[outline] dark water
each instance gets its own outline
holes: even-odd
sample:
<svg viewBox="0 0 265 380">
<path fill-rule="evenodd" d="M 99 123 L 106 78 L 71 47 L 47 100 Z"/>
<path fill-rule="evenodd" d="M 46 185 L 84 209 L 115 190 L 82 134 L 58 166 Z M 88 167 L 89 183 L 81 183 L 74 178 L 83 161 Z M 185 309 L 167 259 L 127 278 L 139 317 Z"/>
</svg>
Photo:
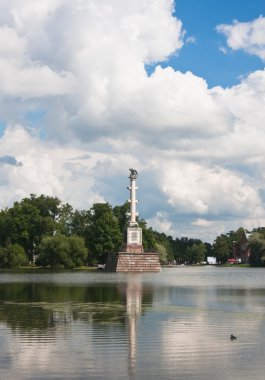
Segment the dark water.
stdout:
<svg viewBox="0 0 265 380">
<path fill-rule="evenodd" d="M 179 267 L 164 270 L 158 274 L 129 275 L 87 272 L 0 272 L 0 379 L 28 380 L 65 379 L 116 379 L 182 379 L 210 380 L 244 379 L 259 380 L 264 379 L 265 365 L 265 269 L 219 268 L 207 266 L 203 267 Z M 236 340 L 230 341 L 230 334 L 237 336 Z"/>
</svg>

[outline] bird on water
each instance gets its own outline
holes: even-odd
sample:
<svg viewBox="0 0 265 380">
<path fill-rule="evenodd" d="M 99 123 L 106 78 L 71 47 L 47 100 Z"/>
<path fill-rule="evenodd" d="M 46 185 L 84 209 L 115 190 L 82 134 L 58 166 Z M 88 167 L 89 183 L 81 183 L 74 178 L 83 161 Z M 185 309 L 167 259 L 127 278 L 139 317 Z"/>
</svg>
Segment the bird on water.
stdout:
<svg viewBox="0 0 265 380">
<path fill-rule="evenodd" d="M 230 336 L 231 341 L 232 340 L 237 339 L 237 337 L 232 334 Z"/>
</svg>

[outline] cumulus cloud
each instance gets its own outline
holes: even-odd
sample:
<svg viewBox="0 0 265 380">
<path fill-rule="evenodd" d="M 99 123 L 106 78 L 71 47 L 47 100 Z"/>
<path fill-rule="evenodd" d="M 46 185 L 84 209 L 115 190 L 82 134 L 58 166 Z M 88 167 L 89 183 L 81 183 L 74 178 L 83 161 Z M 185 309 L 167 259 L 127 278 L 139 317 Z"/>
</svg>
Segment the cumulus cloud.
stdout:
<svg viewBox="0 0 265 380">
<path fill-rule="evenodd" d="M 265 17 L 261 16 L 253 21 L 247 22 L 242 22 L 234 21 L 232 25 L 226 24 L 221 24 L 216 27 L 217 31 L 223 34 L 227 37 L 227 45 L 233 50 L 242 50 L 250 54 L 255 55 L 265 61 Z"/>
<path fill-rule="evenodd" d="M 20 66 L 0 59 L 0 92 L 8 96 L 27 98 L 60 95 L 65 94 L 71 91 L 74 85 L 74 80 L 72 76 L 66 73 L 57 74 L 48 67 L 37 64 L 25 66 Z M 11 78 L 17 78 L 14 82 Z"/>
<path fill-rule="evenodd" d="M 239 216 L 243 217 L 246 215 L 259 213 L 259 208 L 261 212 L 261 203 L 256 191 L 233 172 L 219 167 L 210 167 L 188 162 L 177 163 L 171 162 L 168 168 L 164 168 L 162 176 L 162 191 L 167 194 L 168 202 L 181 213 L 190 213 L 200 215 L 206 215 L 217 218 L 227 216 Z"/>
<path fill-rule="evenodd" d="M 71 203 L 74 207 L 81 208 L 88 208 L 92 205 L 94 201 L 104 201 L 104 197 L 99 194 L 94 187 L 97 176 L 95 170 L 95 166 L 98 160 L 103 159 L 104 154 L 93 153 L 88 160 L 81 150 L 72 148 L 71 146 L 57 147 L 55 148 L 53 144 L 46 144 L 26 131 L 22 126 L 18 125 L 7 129 L 0 141 L 0 149 L 5 155 L 0 158 L 1 196 L 1 207 L 11 206 L 14 201 L 28 196 L 32 193 L 39 195 L 42 194 L 60 197 L 62 201 Z M 10 153 L 16 151 L 16 160 Z M 82 152 L 83 156 L 79 157 Z M 10 165 L 3 165 L 5 163 Z"/>
<path fill-rule="evenodd" d="M 107 201 L 115 205 L 127 200 L 128 167 L 136 167 L 139 171 L 140 216 L 149 220 L 152 226 L 174 236 L 213 237 L 243 224 L 251 226 L 263 222 L 264 204 L 265 155 L 263 146 L 265 115 L 265 70 L 259 70 L 242 79 L 238 86 L 209 88 L 206 80 L 190 72 L 181 72 L 161 64 L 180 50 L 185 42 L 184 26 L 180 20 L 172 15 L 173 0 L 89 0 L 68 1 L 64 0 L 10 0 L 0 2 L 0 107 L 1 119 L 7 127 L 0 139 L 1 206 L 5 207 L 13 201 L 33 193 L 43 193 L 56 196 L 78 208 L 86 208 L 98 201 Z M 245 24 L 219 25 L 218 30 L 237 41 L 227 45 L 233 49 L 250 49 L 251 44 L 262 51 L 262 37 L 258 37 L 258 30 L 262 30 L 263 17 Z M 151 63 L 156 67 L 149 77 L 144 66 Z M 41 115 L 36 122 L 33 115 Z"/>
<path fill-rule="evenodd" d="M 71 92 L 74 86 L 74 75 L 63 70 L 58 71 L 52 67 L 40 62 L 38 57 L 34 57 L 31 53 L 31 42 L 26 33 L 24 33 L 21 24 L 18 20 L 17 12 L 12 11 L 12 7 L 9 11 L 10 18 L 4 21 L 9 21 L 9 24 L 3 24 L 0 28 L 0 93 L 3 96 L 12 96 L 26 98 L 53 95 L 61 95 Z M 3 2 L 2 7 L 6 4 Z M 32 31 L 34 36 L 37 35 Z M 27 3 L 25 2 L 26 8 Z"/>
</svg>

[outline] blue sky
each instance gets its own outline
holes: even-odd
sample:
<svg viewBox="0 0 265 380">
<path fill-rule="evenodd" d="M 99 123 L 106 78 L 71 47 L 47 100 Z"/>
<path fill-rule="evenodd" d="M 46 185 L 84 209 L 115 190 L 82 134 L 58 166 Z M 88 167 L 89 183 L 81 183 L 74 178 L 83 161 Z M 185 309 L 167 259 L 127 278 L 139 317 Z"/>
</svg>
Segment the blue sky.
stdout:
<svg viewBox="0 0 265 380">
<path fill-rule="evenodd" d="M 176 56 L 173 55 L 165 65 L 169 64 L 177 70 L 184 71 L 190 70 L 195 74 L 206 79 L 209 86 L 212 87 L 218 85 L 226 87 L 239 83 L 241 77 L 246 75 L 255 70 L 264 68 L 264 64 L 258 57 L 245 54 L 241 51 L 234 51 L 228 50 L 227 54 L 223 54 L 219 49 L 227 44 L 224 36 L 216 31 L 216 26 L 220 24 L 232 24 L 233 20 L 237 20 L 241 22 L 248 22 L 259 17 L 261 15 L 265 15 L 265 2 L 262 0 L 249 1 L 249 0 L 232 1 L 226 0 L 221 1 L 217 0 L 175 0 L 175 15 L 182 20 L 183 26 L 186 31 L 186 39 L 190 37 L 195 38 L 195 42 L 186 44 Z"/>
<path fill-rule="evenodd" d="M 211 241 L 219 234 L 242 227 L 249 229 L 265 224 L 265 129 L 265 2 L 260 0 L 221 1 L 213 0 L 78 0 L 1 0 L 0 8 L 0 207 L 5 208 L 31 193 L 55 196 L 79 209 L 86 209 L 96 202 L 108 202 L 113 205 L 125 203 L 127 195 L 129 168 L 137 168 L 139 175 L 139 205 L 140 217 L 146 219 L 152 228 L 176 237 L 186 236 Z"/>
</svg>

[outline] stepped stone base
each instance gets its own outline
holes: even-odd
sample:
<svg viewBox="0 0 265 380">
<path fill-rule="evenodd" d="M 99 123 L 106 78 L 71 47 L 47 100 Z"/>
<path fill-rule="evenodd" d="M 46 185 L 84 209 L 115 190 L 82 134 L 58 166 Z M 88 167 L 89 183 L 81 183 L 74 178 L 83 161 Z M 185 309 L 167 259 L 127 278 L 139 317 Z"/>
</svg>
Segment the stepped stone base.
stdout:
<svg viewBox="0 0 265 380">
<path fill-rule="evenodd" d="M 161 271 L 161 267 L 159 262 L 158 253 L 137 253 L 121 252 L 113 253 L 108 255 L 105 267 L 105 271 L 112 272 L 157 272 Z"/>
</svg>

